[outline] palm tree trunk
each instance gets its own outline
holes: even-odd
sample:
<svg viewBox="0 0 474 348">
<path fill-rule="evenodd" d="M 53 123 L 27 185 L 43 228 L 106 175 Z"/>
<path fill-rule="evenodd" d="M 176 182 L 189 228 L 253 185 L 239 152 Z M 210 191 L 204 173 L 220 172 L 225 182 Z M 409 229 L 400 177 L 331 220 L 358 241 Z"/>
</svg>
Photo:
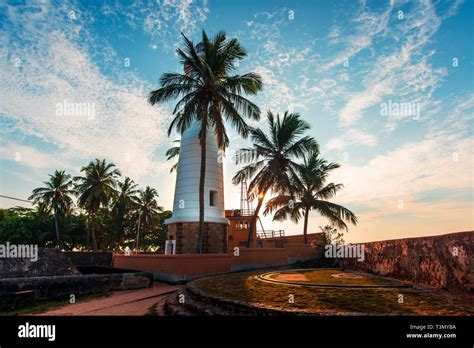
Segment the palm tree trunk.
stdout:
<svg viewBox="0 0 474 348">
<path fill-rule="evenodd" d="M 56 236 L 58 244 L 59 244 L 60 240 L 58 224 L 57 213 L 55 210 L 54 216 L 55 226 Z"/>
<path fill-rule="evenodd" d="M 92 244 L 93 250 L 98 250 L 97 242 L 95 236 L 95 229 L 94 231 L 95 227 L 93 223 L 92 226 L 92 231 L 91 229 L 92 240 Z"/>
<path fill-rule="evenodd" d="M 87 247 L 90 247 L 90 238 L 91 222 L 91 211 L 88 211 L 88 217 L 87 232 L 86 243 Z"/>
<path fill-rule="evenodd" d="M 198 253 L 201 254 L 203 250 L 204 222 L 204 214 L 205 208 L 204 204 L 205 186 L 206 157 L 206 142 L 207 128 L 208 106 L 206 102 L 203 110 L 201 132 L 200 136 L 201 154 L 200 176 L 199 189 L 199 220 L 198 243 Z"/>
<path fill-rule="evenodd" d="M 94 215 L 92 215 L 91 222 L 91 228 L 92 246 L 93 250 L 97 250 L 97 243 L 95 235 L 95 230 Z"/>
<path fill-rule="evenodd" d="M 261 195 L 263 196 L 258 198 L 258 203 L 253 217 L 252 218 L 249 228 L 249 231 L 247 243 L 247 247 L 250 248 L 252 244 L 253 240 L 253 232 L 255 228 L 256 224 L 257 217 L 263 203 L 264 197 L 264 195 Z"/>
<path fill-rule="evenodd" d="M 304 218 L 304 244 L 308 244 L 307 233 L 308 222 L 309 216 L 309 209 L 305 209 Z"/>
</svg>

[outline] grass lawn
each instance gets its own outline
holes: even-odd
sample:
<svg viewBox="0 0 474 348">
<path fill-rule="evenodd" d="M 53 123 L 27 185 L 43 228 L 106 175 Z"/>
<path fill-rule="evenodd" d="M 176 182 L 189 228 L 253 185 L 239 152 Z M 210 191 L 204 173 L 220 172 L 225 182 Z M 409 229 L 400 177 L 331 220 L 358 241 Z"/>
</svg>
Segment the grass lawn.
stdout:
<svg viewBox="0 0 474 348">
<path fill-rule="evenodd" d="M 266 272 L 261 270 L 257 271 L 228 274 L 204 278 L 196 281 L 196 285 L 202 290 L 208 294 L 246 302 L 252 304 L 276 307 L 282 309 L 297 309 L 302 311 L 341 314 L 355 313 L 406 315 L 474 315 L 474 297 L 470 295 L 463 295 L 453 294 L 443 290 L 428 288 L 376 289 L 352 289 L 310 288 L 280 284 L 272 284 L 259 281 L 254 277 Z M 331 273 L 323 270 L 320 274 L 310 272 L 309 279 L 315 281 L 328 280 Z M 381 284 L 393 284 L 394 280 L 377 277 L 371 280 Z M 289 303 L 289 294 L 294 295 L 294 303 Z M 403 303 L 399 303 L 401 294 L 403 298 Z M 338 269 L 336 272 L 341 273 Z"/>
<path fill-rule="evenodd" d="M 322 269 L 318 270 L 298 271 L 287 270 L 289 271 L 282 271 L 271 275 L 270 278 L 277 280 L 284 278 L 285 275 L 291 275 L 295 273 L 304 275 L 307 280 L 301 282 L 308 283 L 326 285 L 351 285 L 362 286 L 367 285 L 371 286 L 386 285 L 408 285 L 406 283 L 396 280 L 358 272 L 343 272 L 337 269 Z M 357 275 L 363 275 L 359 278 L 355 277 L 351 278 L 335 277 L 332 275 L 345 274 L 351 275 L 352 274 Z"/>
</svg>

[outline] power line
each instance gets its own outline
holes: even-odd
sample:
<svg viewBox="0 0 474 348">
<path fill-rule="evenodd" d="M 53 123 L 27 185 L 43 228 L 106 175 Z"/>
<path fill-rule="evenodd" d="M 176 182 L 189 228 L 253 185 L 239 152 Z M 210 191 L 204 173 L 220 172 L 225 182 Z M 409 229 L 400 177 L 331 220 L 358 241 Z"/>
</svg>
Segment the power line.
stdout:
<svg viewBox="0 0 474 348">
<path fill-rule="evenodd" d="M 0 195 L 0 197 L 14 200 L 25 202 L 32 204 L 34 204 L 31 201 L 17 198 L 3 195 Z"/>
</svg>

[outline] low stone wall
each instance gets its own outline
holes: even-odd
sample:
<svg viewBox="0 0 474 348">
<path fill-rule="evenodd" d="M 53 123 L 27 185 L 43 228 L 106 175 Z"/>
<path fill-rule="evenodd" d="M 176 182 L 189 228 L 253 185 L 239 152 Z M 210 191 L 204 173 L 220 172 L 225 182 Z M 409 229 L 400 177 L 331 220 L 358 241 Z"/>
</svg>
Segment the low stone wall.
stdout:
<svg viewBox="0 0 474 348">
<path fill-rule="evenodd" d="M 199 289 L 194 282 L 191 282 L 186 284 L 185 288 L 188 294 L 196 301 L 211 304 L 212 306 L 216 306 L 234 315 L 269 316 L 296 316 L 300 317 L 307 316 L 320 315 L 320 313 L 314 313 L 298 310 L 277 308 L 256 303 L 252 304 L 242 301 L 235 300 L 223 297 L 216 296 L 208 294 Z"/>
<path fill-rule="evenodd" d="M 0 279 L 0 309 L 11 309 L 15 301 L 16 296 L 15 292 L 35 290 L 35 300 L 49 300 L 54 299 L 69 298 L 71 294 L 77 296 L 118 290 L 135 289 L 148 287 L 153 283 L 152 275 L 142 272 L 135 273 L 105 274 L 99 274 L 72 276 L 37 277 Z"/>
<path fill-rule="evenodd" d="M 341 267 L 364 271 L 409 281 L 434 287 L 465 292 L 474 292 L 474 231 L 468 231 L 436 236 L 402 239 L 365 243 L 359 243 L 364 245 L 365 261 L 359 262 L 355 259 L 339 259 L 338 262 Z"/>
<path fill-rule="evenodd" d="M 123 254 L 114 254 L 114 267 L 144 271 L 153 273 L 156 280 L 160 280 L 172 282 L 178 282 L 196 278 L 206 274 L 215 274 L 229 272 L 231 257 L 226 254 L 185 254 L 169 255 L 157 254 L 153 255 L 147 254 L 142 254 L 126 256 Z"/>
<path fill-rule="evenodd" d="M 249 249 L 241 248 L 239 256 L 233 256 L 232 261 L 230 267 L 230 271 L 238 271 L 255 269 L 267 267 L 280 266 L 288 264 L 288 253 L 286 249 L 280 248 L 253 248 Z"/>
<path fill-rule="evenodd" d="M 156 280 L 160 280 L 172 282 L 186 281 L 198 278 L 207 275 L 217 274 L 252 269 L 287 265 L 300 260 L 305 260 L 317 257 L 317 251 L 307 245 L 295 245 L 290 248 L 240 248 L 238 257 L 232 253 L 226 254 L 188 254 L 166 255 L 159 254 L 151 255 L 142 254 L 126 256 L 123 254 L 114 254 L 114 267 L 144 271 L 153 273 Z"/>
<path fill-rule="evenodd" d="M 65 256 L 72 264 L 82 266 L 90 266 L 94 265 L 99 266 L 112 266 L 112 261 L 113 253 L 104 251 L 87 251 L 83 252 L 62 252 Z"/>
<path fill-rule="evenodd" d="M 37 260 L 25 258 L 0 258 L 0 279 L 5 278 L 33 277 L 37 277 L 53 275 L 58 276 L 79 275 L 80 273 L 75 266 L 60 250 L 52 248 L 38 248 Z"/>
</svg>

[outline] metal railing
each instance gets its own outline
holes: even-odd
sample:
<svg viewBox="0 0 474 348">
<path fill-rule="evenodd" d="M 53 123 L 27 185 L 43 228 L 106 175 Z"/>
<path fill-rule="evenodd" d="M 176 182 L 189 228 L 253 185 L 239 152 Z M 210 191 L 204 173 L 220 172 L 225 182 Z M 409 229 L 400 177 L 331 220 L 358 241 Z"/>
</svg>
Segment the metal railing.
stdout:
<svg viewBox="0 0 474 348">
<path fill-rule="evenodd" d="M 243 210 L 239 209 L 235 209 L 233 210 L 232 211 L 232 215 L 230 216 L 253 216 L 255 212 L 255 210 L 253 209 L 249 209 Z"/>
<path fill-rule="evenodd" d="M 257 238 L 261 239 L 274 238 L 284 238 L 285 236 L 285 231 L 283 230 L 257 230 Z"/>
</svg>

